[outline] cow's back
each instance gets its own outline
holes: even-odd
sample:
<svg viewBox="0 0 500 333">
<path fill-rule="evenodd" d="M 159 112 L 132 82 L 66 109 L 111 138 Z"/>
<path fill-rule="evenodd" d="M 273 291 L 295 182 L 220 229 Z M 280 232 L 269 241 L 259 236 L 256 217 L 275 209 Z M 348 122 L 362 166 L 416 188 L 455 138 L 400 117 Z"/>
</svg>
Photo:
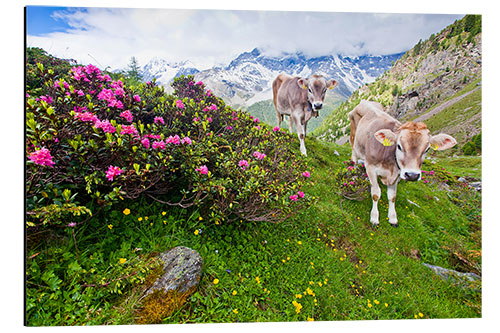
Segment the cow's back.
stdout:
<svg viewBox="0 0 500 333">
<path fill-rule="evenodd" d="M 286 111 L 291 112 L 296 106 L 307 104 L 307 97 L 306 90 L 302 89 L 298 84 L 299 77 L 293 77 L 289 75 L 285 74 L 279 74 L 277 78 L 273 82 L 273 99 L 276 109 L 281 112 Z"/>
<path fill-rule="evenodd" d="M 375 138 L 374 134 L 381 129 L 388 129 L 395 132 L 400 125 L 399 121 L 393 118 L 383 111 L 382 105 L 375 102 L 362 101 L 350 114 L 351 122 L 353 117 L 358 117 L 357 121 L 357 125 L 352 143 L 358 154 L 367 164 L 377 165 L 378 164 L 388 164 L 395 163 L 395 153 L 396 145 L 388 146 L 384 146 Z"/>
</svg>

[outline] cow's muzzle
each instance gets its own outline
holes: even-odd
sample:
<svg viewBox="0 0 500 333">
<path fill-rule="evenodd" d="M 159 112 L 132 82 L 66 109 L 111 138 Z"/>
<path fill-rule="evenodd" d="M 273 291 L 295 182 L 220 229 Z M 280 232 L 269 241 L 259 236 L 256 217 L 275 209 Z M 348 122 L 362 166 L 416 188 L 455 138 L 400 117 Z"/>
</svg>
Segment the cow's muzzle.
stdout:
<svg viewBox="0 0 500 333">
<path fill-rule="evenodd" d="M 420 173 L 406 172 L 404 174 L 404 179 L 408 181 L 416 181 L 420 179 Z"/>
<path fill-rule="evenodd" d="M 319 102 L 315 102 L 317 103 L 314 103 L 314 109 L 316 110 L 320 110 L 323 106 L 323 104 Z"/>
</svg>

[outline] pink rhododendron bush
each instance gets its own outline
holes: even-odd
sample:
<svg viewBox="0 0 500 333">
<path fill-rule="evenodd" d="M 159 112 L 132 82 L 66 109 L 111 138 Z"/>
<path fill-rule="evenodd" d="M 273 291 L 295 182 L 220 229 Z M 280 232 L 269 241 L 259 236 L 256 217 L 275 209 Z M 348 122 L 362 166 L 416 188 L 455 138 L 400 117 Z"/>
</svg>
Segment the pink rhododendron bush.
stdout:
<svg viewBox="0 0 500 333">
<path fill-rule="evenodd" d="M 236 221 L 280 221 L 310 203 L 311 198 L 299 190 L 310 175 L 305 161 L 290 148 L 291 136 L 278 129 L 269 127 L 244 112 L 232 109 L 205 87 L 204 83 L 194 81 L 192 76 L 177 78 L 173 84 L 174 92 L 171 96 L 153 82 L 128 87 L 120 78 L 114 78 L 92 65 L 83 66 L 73 65 L 67 73 L 58 75 L 51 69 L 39 64 L 32 74 L 41 80 L 41 87 L 30 88 L 26 97 L 26 185 L 28 225 L 66 224 L 65 215 L 71 215 L 71 220 L 88 218 L 99 207 L 111 206 L 119 200 L 144 198 L 185 208 L 196 207 L 216 223 Z"/>
</svg>

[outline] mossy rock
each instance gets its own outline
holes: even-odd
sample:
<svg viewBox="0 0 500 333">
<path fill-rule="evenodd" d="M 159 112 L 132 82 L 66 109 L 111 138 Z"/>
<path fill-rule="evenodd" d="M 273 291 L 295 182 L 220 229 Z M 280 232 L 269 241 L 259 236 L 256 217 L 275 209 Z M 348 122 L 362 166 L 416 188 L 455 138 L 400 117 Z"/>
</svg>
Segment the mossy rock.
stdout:
<svg viewBox="0 0 500 333">
<path fill-rule="evenodd" d="M 198 252 L 186 247 L 179 246 L 169 251 L 161 253 L 159 256 L 163 263 L 163 274 L 159 276 L 152 286 L 147 290 L 136 320 L 140 324 L 146 324 L 161 323 L 163 319 L 167 317 L 184 305 L 190 295 L 195 291 L 200 280 L 202 264 L 202 259 Z"/>
</svg>

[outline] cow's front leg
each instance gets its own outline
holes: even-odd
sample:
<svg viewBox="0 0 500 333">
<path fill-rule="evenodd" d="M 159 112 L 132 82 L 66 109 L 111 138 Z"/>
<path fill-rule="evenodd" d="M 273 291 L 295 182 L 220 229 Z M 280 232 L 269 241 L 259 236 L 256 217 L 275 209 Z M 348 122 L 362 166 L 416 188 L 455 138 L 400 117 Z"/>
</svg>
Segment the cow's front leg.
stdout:
<svg viewBox="0 0 500 333">
<path fill-rule="evenodd" d="M 299 116 L 293 116 L 293 120 L 294 120 L 297 133 L 300 143 L 300 150 L 303 155 L 307 156 L 307 154 L 305 144 L 305 129 Z"/>
<path fill-rule="evenodd" d="M 291 114 L 288 118 L 288 122 L 289 132 L 292 133 L 293 133 L 292 120 L 293 120 Z"/>
<path fill-rule="evenodd" d="M 395 208 L 395 204 L 397 192 L 397 186 L 398 182 L 396 181 L 394 185 L 389 185 L 387 188 L 387 195 L 389 204 L 388 207 L 388 216 L 389 222 L 392 226 L 397 227 L 398 227 L 398 221 L 396 212 Z"/>
<path fill-rule="evenodd" d="M 381 190 L 378 181 L 378 177 L 374 169 L 374 168 L 366 166 L 367 173 L 371 186 L 372 209 L 370 215 L 370 222 L 376 227 L 379 223 L 379 218 L 378 203 L 381 194 Z"/>
</svg>

